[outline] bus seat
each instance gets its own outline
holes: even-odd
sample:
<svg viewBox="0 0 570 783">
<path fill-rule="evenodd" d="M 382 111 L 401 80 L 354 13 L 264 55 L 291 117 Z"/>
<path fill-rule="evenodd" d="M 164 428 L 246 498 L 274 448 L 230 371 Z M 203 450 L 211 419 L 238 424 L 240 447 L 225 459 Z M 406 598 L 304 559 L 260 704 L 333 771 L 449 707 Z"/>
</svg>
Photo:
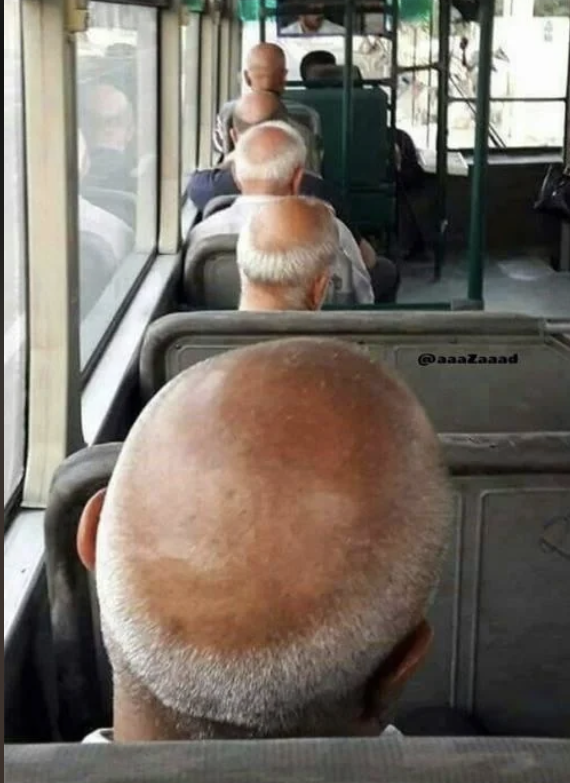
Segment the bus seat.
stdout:
<svg viewBox="0 0 570 783">
<path fill-rule="evenodd" d="M 567 627 L 567 597 L 570 592 L 568 557 L 570 498 L 570 434 L 523 433 L 519 434 L 449 434 L 439 436 L 454 485 L 456 524 L 442 582 L 428 617 L 435 630 L 434 647 L 425 667 L 410 682 L 400 703 L 395 723 L 405 732 L 436 734 L 436 725 L 431 717 L 422 724 L 421 717 L 457 711 L 483 726 L 488 733 L 570 736 L 570 678 L 566 675 L 570 653 Z M 76 551 L 76 534 L 82 509 L 94 492 L 108 484 L 122 444 L 107 444 L 88 448 L 69 457 L 56 472 L 45 517 L 46 563 L 56 664 L 60 730 L 64 741 L 77 741 L 93 729 L 111 725 L 111 683 L 91 578 L 81 564 Z"/>
<path fill-rule="evenodd" d="M 69 745 L 6 745 L 5 750 L 5 776 L 10 783 L 65 783 L 80 781 L 92 783 L 177 783 L 184 780 L 199 783 L 240 783 L 257 780 L 285 783 L 313 783 L 320 780 L 329 783 L 435 783 L 474 783 L 507 781 L 511 783 L 566 783 L 570 766 L 570 743 L 559 740 L 515 738 L 448 737 L 407 738 L 386 735 L 380 742 L 377 737 L 359 738 L 330 738 L 239 740 L 213 740 L 165 742 L 110 743 L 103 748 L 99 744 Z"/>
<path fill-rule="evenodd" d="M 356 87 L 353 91 L 353 116 L 358 119 L 353 123 L 349 167 L 350 176 L 349 191 L 352 219 L 364 230 L 376 230 L 382 227 L 393 226 L 395 211 L 395 188 L 388 175 L 389 145 L 388 110 L 388 99 L 384 90 Z M 322 176 L 339 187 L 343 186 L 344 173 L 343 162 L 343 88 L 334 86 L 324 86 L 320 89 L 288 88 L 284 97 L 288 100 L 307 105 L 318 112 L 321 117 L 323 154 Z"/>
<path fill-rule="evenodd" d="M 129 192 L 93 186 L 87 186 L 82 188 L 81 195 L 88 201 L 121 219 L 125 223 L 133 229 L 136 224 L 136 198 L 134 194 Z"/>
<path fill-rule="evenodd" d="M 231 206 L 238 196 L 237 194 L 228 194 L 224 195 L 216 196 L 209 200 L 205 207 L 202 215 L 202 219 L 205 219 L 218 212 Z"/>
<path fill-rule="evenodd" d="M 152 395 L 175 374 L 213 353 L 285 335 L 342 337 L 358 343 L 366 351 L 397 369 L 422 401 L 438 432 L 474 432 L 570 431 L 570 406 L 567 401 L 570 384 L 570 347 L 543 318 L 474 312 L 430 313 L 408 312 L 322 312 L 317 313 L 189 313 L 169 315 L 150 325 L 141 356 L 141 380 L 148 395 Z M 485 359 L 490 356 L 517 360 L 499 365 L 479 363 L 467 366 L 456 360 Z"/>
<path fill-rule="evenodd" d="M 76 534 L 82 510 L 89 498 L 107 485 L 120 452 L 121 444 L 111 443 L 84 449 L 67 458 L 55 473 L 45 517 L 46 564 L 53 640 L 57 673 L 58 717 L 59 729 L 66 740 L 74 741 L 82 739 L 95 725 L 110 725 L 111 685 L 110 670 L 102 644 L 93 580 L 80 561 L 76 552 Z"/>
<path fill-rule="evenodd" d="M 209 309 L 235 309 L 239 306 L 240 282 L 236 258 L 237 235 L 216 235 L 190 244 L 186 253 L 184 268 L 184 282 L 187 301 L 189 305 Z M 325 302 L 341 307 L 350 307 L 355 304 L 352 265 L 348 258 L 342 255 L 329 284 Z"/>
<path fill-rule="evenodd" d="M 284 100 L 284 104 L 291 118 L 297 122 L 306 126 L 314 135 L 318 139 L 322 139 L 322 131 L 320 115 L 317 111 L 309 106 Z"/>
<path fill-rule="evenodd" d="M 240 284 L 236 258 L 237 235 L 216 235 L 190 244 L 186 252 L 184 267 L 184 286 L 188 303 L 195 306 L 224 309 L 236 309 L 239 303 Z"/>
</svg>

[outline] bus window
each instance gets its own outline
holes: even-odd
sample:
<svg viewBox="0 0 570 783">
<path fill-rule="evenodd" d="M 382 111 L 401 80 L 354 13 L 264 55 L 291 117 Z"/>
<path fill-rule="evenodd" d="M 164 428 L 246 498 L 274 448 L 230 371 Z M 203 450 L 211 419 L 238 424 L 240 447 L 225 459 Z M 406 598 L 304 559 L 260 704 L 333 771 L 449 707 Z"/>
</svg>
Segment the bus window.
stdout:
<svg viewBox="0 0 570 783">
<path fill-rule="evenodd" d="M 89 5 L 90 22 L 88 31 L 77 38 L 78 171 L 79 175 L 79 235 L 81 342 L 81 360 L 84 367 L 127 298 L 156 245 L 157 202 L 157 12 L 153 9 L 92 1 Z"/>
<path fill-rule="evenodd" d="M 24 190 L 23 113 L 21 34 L 20 0 L 4 0 L 4 83 L 5 89 L 4 112 L 5 119 L 4 132 L 4 429 L 4 503 L 5 507 L 23 477 L 25 435 L 25 376 L 26 328 L 25 305 L 25 223 Z"/>
<path fill-rule="evenodd" d="M 196 167 L 198 152 L 198 106 L 199 84 L 199 57 L 200 15 L 192 13 L 188 15 L 188 23 L 181 28 L 181 75 L 182 131 L 181 182 L 182 192 L 186 190 L 190 175 Z"/>
</svg>

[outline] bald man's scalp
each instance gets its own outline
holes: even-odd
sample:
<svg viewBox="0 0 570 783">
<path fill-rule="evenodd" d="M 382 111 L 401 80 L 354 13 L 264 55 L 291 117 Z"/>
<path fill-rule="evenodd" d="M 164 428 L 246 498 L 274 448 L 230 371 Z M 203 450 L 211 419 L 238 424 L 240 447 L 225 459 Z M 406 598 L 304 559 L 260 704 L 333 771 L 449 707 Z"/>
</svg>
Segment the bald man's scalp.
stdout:
<svg viewBox="0 0 570 783">
<path fill-rule="evenodd" d="M 286 62 L 284 51 L 276 44 L 263 42 L 252 47 L 248 53 L 246 61 L 246 67 L 248 70 L 257 69 L 271 69 L 284 67 Z"/>
<path fill-rule="evenodd" d="M 156 405 L 144 428 L 126 446 L 110 501 L 129 509 L 130 526 L 121 526 L 120 538 L 127 542 L 133 592 L 149 616 L 159 618 L 167 634 L 206 649 L 242 651 L 279 643 L 290 635 L 301 634 L 331 611 L 343 580 L 376 568 L 375 552 L 383 537 L 395 535 L 399 519 L 387 513 L 405 484 L 412 453 L 420 445 L 435 462 L 437 446 L 420 408 L 403 386 L 366 357 L 342 345 L 323 343 L 292 341 L 288 344 L 268 344 L 230 353 L 190 370 Z M 111 527 L 118 522 L 110 506 L 104 520 Z M 189 615 L 187 600 L 200 595 Z M 164 584 L 165 568 L 169 574 L 170 587 Z M 156 523 L 167 516 L 167 527 Z M 292 585 L 291 569 L 297 572 Z"/>
<path fill-rule="evenodd" d="M 179 375 L 146 409 L 125 444 L 108 491 L 98 537 L 97 572 L 102 621 L 110 650 L 119 648 L 131 671 L 168 707 L 209 719 L 253 726 L 260 716 L 284 727 L 305 704 L 335 689 L 335 698 L 362 684 L 378 663 L 421 619 L 437 577 L 445 547 L 449 508 L 446 482 L 436 437 L 419 404 L 403 384 L 359 349 L 334 340 L 295 339 L 257 344 L 210 359 Z"/>
<path fill-rule="evenodd" d="M 267 91 L 256 91 L 245 95 L 237 101 L 233 109 L 232 120 L 233 127 L 240 133 L 242 133 L 249 128 L 273 120 L 283 120 L 287 119 L 287 113 L 285 108 L 278 96 L 271 92 Z"/>
<path fill-rule="evenodd" d="M 250 222 L 251 241 L 259 252 L 289 252 L 296 247 L 302 247 L 307 244 L 314 243 L 316 238 L 323 234 L 331 223 L 335 221 L 334 215 L 324 202 L 317 199 L 304 197 L 290 197 L 275 200 L 264 205 L 252 218 Z"/>
</svg>

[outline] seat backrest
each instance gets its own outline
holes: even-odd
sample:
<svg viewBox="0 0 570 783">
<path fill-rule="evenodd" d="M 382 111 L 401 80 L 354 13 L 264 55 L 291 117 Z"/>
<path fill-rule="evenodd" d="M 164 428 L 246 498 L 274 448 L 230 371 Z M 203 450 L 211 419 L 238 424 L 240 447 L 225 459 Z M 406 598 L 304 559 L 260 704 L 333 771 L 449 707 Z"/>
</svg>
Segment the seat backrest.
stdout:
<svg viewBox="0 0 570 783">
<path fill-rule="evenodd" d="M 217 196 L 209 200 L 204 209 L 202 215 L 202 219 L 205 219 L 218 212 L 231 206 L 238 196 L 238 194 L 230 194 L 226 195 Z"/>
<path fill-rule="evenodd" d="M 92 783 L 178 783 L 183 780 L 217 783 L 255 779 L 283 783 L 313 783 L 317 781 L 352 783 L 389 783 L 441 781 L 448 783 L 477 783 L 506 780 L 510 783 L 567 783 L 570 760 L 570 744 L 561 740 L 483 737 L 425 737 L 407 738 L 385 735 L 380 742 L 377 738 L 274 739 L 121 743 L 110 743 L 104 749 L 96 744 L 72 745 L 6 745 L 5 750 L 5 776 L 9 783 L 60 783 L 66 781 L 88 781 Z"/>
<path fill-rule="evenodd" d="M 321 139 L 322 134 L 321 121 L 320 116 L 316 110 L 306 105 L 285 100 L 284 103 L 291 118 L 304 125 L 314 134 L 316 138 Z"/>
<path fill-rule="evenodd" d="M 405 692 L 396 720 L 403 730 L 409 725 L 424 733 L 437 733 L 431 718 L 422 725 L 420 716 L 428 708 L 461 710 L 493 734 L 570 737 L 570 679 L 568 675 L 570 636 L 567 620 L 567 597 L 570 593 L 569 543 L 570 539 L 570 434 L 527 433 L 515 435 L 440 435 L 443 452 L 453 478 L 456 501 L 455 533 L 438 593 L 428 617 L 435 630 L 434 648 L 426 665 L 413 679 Z M 60 729 L 64 741 L 79 740 L 93 729 L 111 725 L 111 683 L 91 581 L 76 553 L 77 528 L 83 507 L 94 492 L 107 485 L 120 450 L 120 443 L 91 447 L 68 458 L 56 472 L 45 518 L 46 564 L 56 662 Z"/>
<path fill-rule="evenodd" d="M 353 91 L 353 115 L 352 138 L 349 166 L 351 178 L 351 186 L 356 188 L 377 189 L 387 182 L 388 141 L 388 99 L 383 90 L 355 87 Z M 343 88 L 335 86 L 327 86 L 320 89 L 289 88 L 286 92 L 284 98 L 289 101 L 305 104 L 318 112 L 321 118 L 323 151 L 323 177 L 333 182 L 339 186 L 343 185 L 343 130 L 341 121 L 343 106 Z"/>
<path fill-rule="evenodd" d="M 190 244 L 186 253 L 184 268 L 184 284 L 187 301 L 190 305 L 212 309 L 238 309 L 240 293 L 240 281 L 236 258 L 237 235 L 215 235 Z M 326 303 L 342 307 L 351 307 L 355 302 L 355 297 L 352 264 L 346 256 L 340 255 L 327 292 Z"/>
<path fill-rule="evenodd" d="M 76 549 L 77 531 L 82 511 L 89 498 L 99 490 L 107 486 L 122 445 L 113 443 L 83 449 L 65 460 L 55 473 L 45 517 L 46 567 L 50 605 L 52 632 L 57 673 L 58 723 L 63 739 L 70 741 L 80 740 L 96 726 L 111 725 L 111 691 L 110 672 L 101 637 L 98 612 L 91 577 L 79 560 Z"/>
<path fill-rule="evenodd" d="M 351 312 L 320 312 L 316 313 L 189 313 L 166 316 L 151 325 L 141 354 L 142 382 L 148 395 L 152 395 L 175 374 L 212 354 L 235 347 L 284 336 L 342 337 L 358 344 L 373 357 L 383 360 L 399 371 L 423 403 L 436 429 L 441 432 L 474 432 L 570 431 L 570 406 L 567 401 L 570 384 L 570 345 L 541 318 L 483 313 Z M 505 363 L 483 363 L 488 360 L 502 359 Z"/>
</svg>

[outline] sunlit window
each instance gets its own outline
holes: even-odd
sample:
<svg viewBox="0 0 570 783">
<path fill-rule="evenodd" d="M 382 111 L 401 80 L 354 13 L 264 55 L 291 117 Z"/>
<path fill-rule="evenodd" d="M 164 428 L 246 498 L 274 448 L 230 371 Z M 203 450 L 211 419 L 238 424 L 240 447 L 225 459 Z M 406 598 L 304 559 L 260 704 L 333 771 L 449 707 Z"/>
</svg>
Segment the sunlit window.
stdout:
<svg viewBox="0 0 570 783">
<path fill-rule="evenodd" d="M 181 181 L 183 193 L 187 187 L 189 176 L 196 167 L 198 154 L 199 66 L 199 52 L 200 18 L 199 14 L 189 14 L 187 22 L 181 29 L 181 41 L 182 57 L 181 64 L 182 112 L 182 164 Z"/>
<path fill-rule="evenodd" d="M 25 432 L 26 321 L 25 312 L 25 223 L 24 190 L 22 60 L 20 41 L 21 31 L 20 0 L 5 0 L 4 5 L 4 183 L 4 505 L 8 501 L 22 478 L 24 462 Z"/>
<path fill-rule="evenodd" d="M 93 2 L 89 6 L 89 29 L 77 39 L 77 73 L 80 273 L 81 359 L 85 365 L 123 305 L 155 247 L 157 230 L 157 12 L 153 9 L 124 5 Z"/>
</svg>

